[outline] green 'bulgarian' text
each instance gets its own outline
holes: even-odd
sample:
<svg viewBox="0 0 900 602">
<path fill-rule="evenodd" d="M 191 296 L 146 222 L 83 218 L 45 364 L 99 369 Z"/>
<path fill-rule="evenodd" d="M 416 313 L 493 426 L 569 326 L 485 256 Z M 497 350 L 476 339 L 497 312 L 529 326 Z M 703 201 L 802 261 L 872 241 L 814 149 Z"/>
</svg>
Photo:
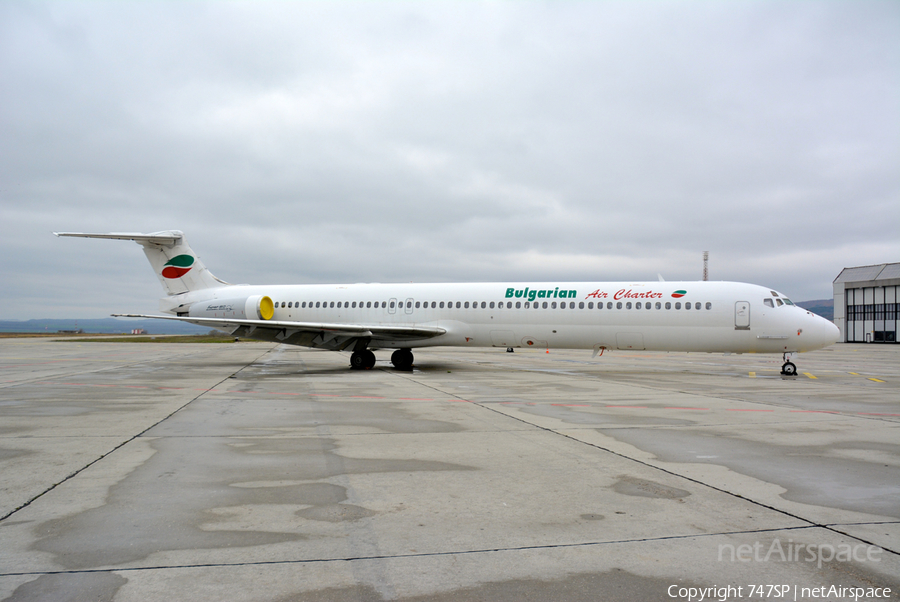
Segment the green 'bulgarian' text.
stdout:
<svg viewBox="0 0 900 602">
<path fill-rule="evenodd" d="M 577 295 L 576 290 L 560 290 L 558 286 L 553 289 L 536 290 L 528 287 L 524 289 L 507 288 L 505 298 L 525 298 L 532 302 L 537 298 L 575 298 Z"/>
</svg>

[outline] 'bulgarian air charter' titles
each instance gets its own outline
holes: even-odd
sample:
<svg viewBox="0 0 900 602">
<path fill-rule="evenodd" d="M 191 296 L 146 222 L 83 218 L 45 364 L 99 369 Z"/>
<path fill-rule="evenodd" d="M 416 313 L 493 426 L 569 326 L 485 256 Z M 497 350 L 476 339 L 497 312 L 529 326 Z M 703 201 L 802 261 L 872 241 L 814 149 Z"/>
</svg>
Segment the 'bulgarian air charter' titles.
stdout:
<svg viewBox="0 0 900 602">
<path fill-rule="evenodd" d="M 516 289 L 511 287 L 506 289 L 505 298 L 525 298 L 532 302 L 537 298 L 577 298 L 577 290 L 559 290 L 559 286 L 552 289 L 535 290 L 528 287 L 524 289 Z M 634 292 L 632 289 L 621 289 L 612 295 L 612 299 L 616 300 L 623 299 L 659 299 L 663 297 L 663 293 L 651 291 Z M 585 296 L 585 299 L 594 298 L 610 298 L 609 293 L 598 289 Z M 684 295 L 686 291 L 676 291 L 672 296 L 677 298 Z"/>
</svg>

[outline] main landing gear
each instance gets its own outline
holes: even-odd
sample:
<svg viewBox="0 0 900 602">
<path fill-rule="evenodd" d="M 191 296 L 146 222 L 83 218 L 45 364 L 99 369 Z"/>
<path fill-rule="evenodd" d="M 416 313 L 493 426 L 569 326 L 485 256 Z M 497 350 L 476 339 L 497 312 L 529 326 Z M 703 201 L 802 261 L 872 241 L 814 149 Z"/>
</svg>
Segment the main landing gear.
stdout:
<svg viewBox="0 0 900 602">
<path fill-rule="evenodd" d="M 784 352 L 783 357 L 784 363 L 782 367 L 781 374 L 787 376 L 796 376 L 797 372 L 796 366 L 791 360 L 793 357 L 793 353 L 789 352 Z"/>
<path fill-rule="evenodd" d="M 374 353 L 368 349 L 353 352 L 350 359 L 351 368 L 356 369 L 370 369 L 374 367 L 376 360 Z M 411 370 L 413 365 L 414 358 L 412 352 L 408 349 L 398 349 L 392 354 L 391 359 L 392 364 L 399 370 Z"/>
<path fill-rule="evenodd" d="M 350 361 L 351 368 L 356 369 L 370 369 L 374 367 L 376 360 L 374 353 L 371 350 L 365 349 L 364 350 L 353 352 Z"/>
<path fill-rule="evenodd" d="M 399 370 L 403 370 L 408 371 L 412 369 L 414 358 L 412 352 L 408 349 L 398 349 L 392 354 L 391 359 L 392 364 Z"/>
</svg>

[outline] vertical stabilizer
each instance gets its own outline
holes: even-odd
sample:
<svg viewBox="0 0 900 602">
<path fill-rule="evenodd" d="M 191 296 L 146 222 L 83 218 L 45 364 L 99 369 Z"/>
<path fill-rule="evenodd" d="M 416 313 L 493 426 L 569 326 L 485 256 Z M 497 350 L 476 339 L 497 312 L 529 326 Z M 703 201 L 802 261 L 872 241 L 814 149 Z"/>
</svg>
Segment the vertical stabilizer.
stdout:
<svg viewBox="0 0 900 602">
<path fill-rule="evenodd" d="M 157 276 L 168 295 L 175 295 L 191 291 L 220 287 L 228 284 L 213 275 L 191 249 L 181 231 L 171 230 L 147 234 L 139 233 L 111 233 L 103 234 L 60 232 L 53 234 L 60 236 L 122 240 L 131 240 L 141 245 Z"/>
</svg>

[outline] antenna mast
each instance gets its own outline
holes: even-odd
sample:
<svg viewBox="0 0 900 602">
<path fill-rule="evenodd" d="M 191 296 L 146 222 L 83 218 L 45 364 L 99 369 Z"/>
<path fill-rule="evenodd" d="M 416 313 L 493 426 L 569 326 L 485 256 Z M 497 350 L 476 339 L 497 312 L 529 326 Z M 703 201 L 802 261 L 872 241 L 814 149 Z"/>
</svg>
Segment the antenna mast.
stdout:
<svg viewBox="0 0 900 602">
<path fill-rule="evenodd" d="M 709 252 L 704 250 L 703 255 L 703 276 L 702 281 L 708 281 L 708 264 Z"/>
</svg>

